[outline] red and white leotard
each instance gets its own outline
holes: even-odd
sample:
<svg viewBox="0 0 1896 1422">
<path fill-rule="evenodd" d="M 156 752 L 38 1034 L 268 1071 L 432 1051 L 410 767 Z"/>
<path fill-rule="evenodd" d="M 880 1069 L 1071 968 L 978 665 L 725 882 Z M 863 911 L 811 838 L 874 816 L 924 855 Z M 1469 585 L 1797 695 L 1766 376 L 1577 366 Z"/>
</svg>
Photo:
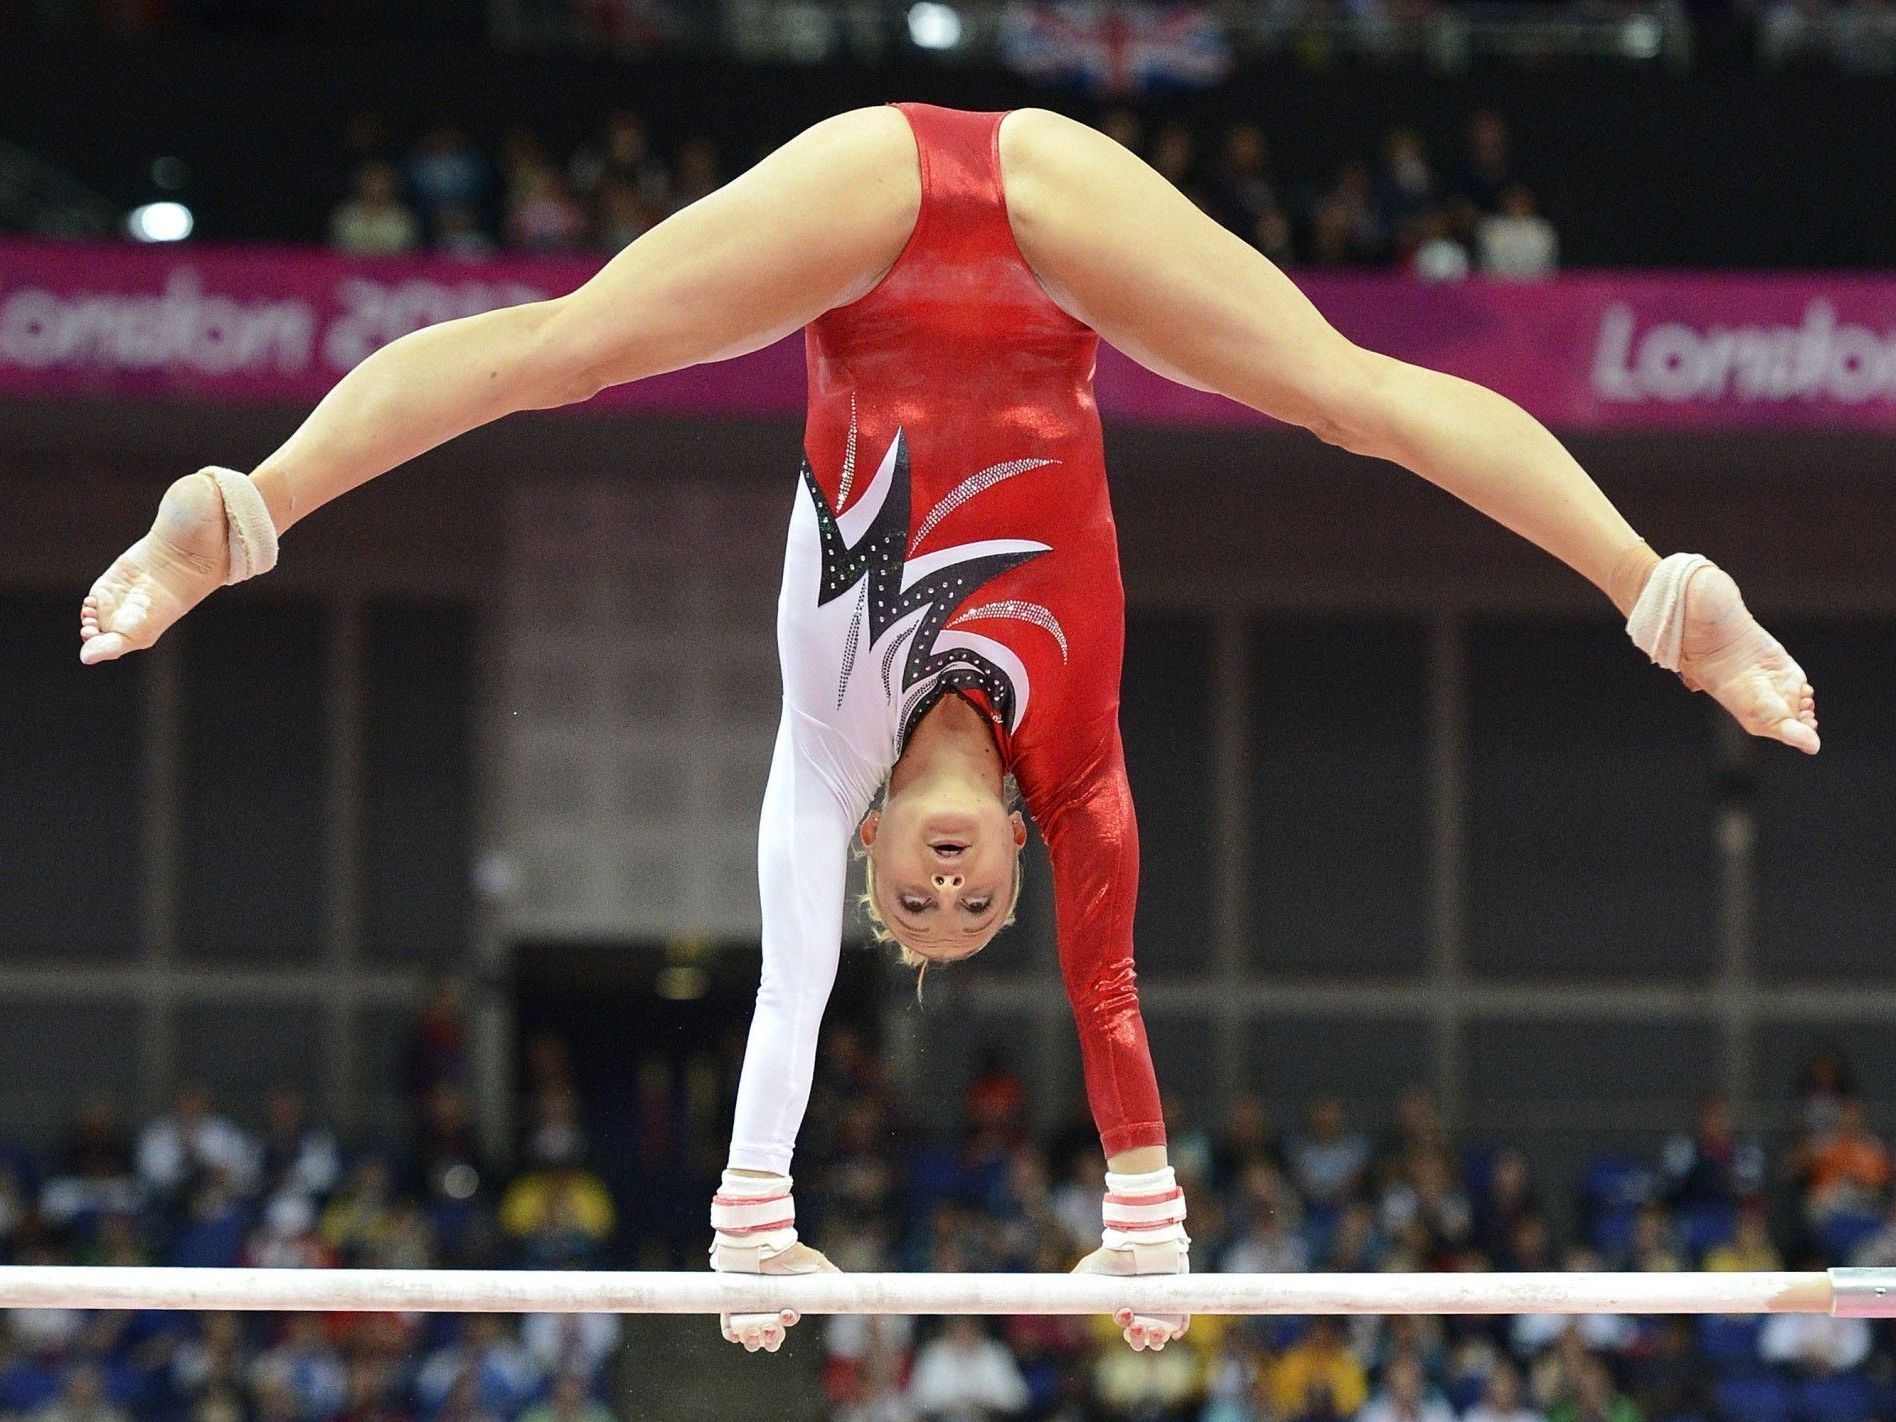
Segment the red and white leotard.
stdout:
<svg viewBox="0 0 1896 1422">
<path fill-rule="evenodd" d="M 1097 335 L 1051 301 L 1016 248 L 1005 207 L 997 148 L 1002 115 L 902 104 L 919 148 L 922 198 L 914 233 L 893 268 L 867 296 L 823 315 L 806 329 L 809 395 L 805 464 L 791 522 L 777 622 L 785 700 L 759 833 L 764 967 L 740 1085 L 730 1165 L 786 1173 L 810 1090 L 819 1027 L 839 956 L 850 840 L 917 721 L 943 695 L 959 691 L 984 709 L 1052 856 L 1061 965 L 1079 1029 L 1089 1099 L 1107 1154 L 1164 1142 L 1158 1095 L 1136 994 L 1132 936 L 1139 852 L 1117 721 L 1125 610 L 1092 381 Z"/>
</svg>

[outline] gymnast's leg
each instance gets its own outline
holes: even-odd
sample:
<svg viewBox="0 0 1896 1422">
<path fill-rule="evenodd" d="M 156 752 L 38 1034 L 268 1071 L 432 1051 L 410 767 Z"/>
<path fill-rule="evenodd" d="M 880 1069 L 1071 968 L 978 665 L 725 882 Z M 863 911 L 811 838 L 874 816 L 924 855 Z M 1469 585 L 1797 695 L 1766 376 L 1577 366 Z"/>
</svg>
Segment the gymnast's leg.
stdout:
<svg viewBox="0 0 1896 1422">
<path fill-rule="evenodd" d="M 243 481 L 187 476 L 168 490 L 152 529 L 97 580 L 82 606 L 82 660 L 93 665 L 149 646 L 187 611 L 225 582 L 267 570 L 275 555 L 274 536 L 324 503 L 449 439 L 508 414 L 585 400 L 603 387 L 759 349 L 866 291 L 893 264 L 912 230 L 921 199 L 916 151 L 907 123 L 893 108 L 849 112 L 811 128 L 728 185 L 676 214 L 629 246 L 583 288 L 562 298 L 498 310 L 417 331 L 371 356 L 339 383 L 288 441 Z"/>
<path fill-rule="evenodd" d="M 1001 155 L 1011 221 L 1023 253 L 1056 301 L 1136 359 L 1185 384 L 1216 391 L 1353 451 L 1392 460 L 1422 475 L 1573 567 L 1614 601 L 1643 649 L 1718 700 L 1749 731 L 1814 754 L 1819 749 L 1813 691 L 1795 662 L 1751 617 L 1730 578 L 1711 565 L 1675 563 L 1655 580 L 1660 561 L 1551 433 L 1512 402 L 1480 386 L 1358 348 L 1337 333 L 1274 264 L 1203 214 L 1140 159 L 1091 129 L 1041 110 L 1012 114 L 1001 130 Z"/>
</svg>

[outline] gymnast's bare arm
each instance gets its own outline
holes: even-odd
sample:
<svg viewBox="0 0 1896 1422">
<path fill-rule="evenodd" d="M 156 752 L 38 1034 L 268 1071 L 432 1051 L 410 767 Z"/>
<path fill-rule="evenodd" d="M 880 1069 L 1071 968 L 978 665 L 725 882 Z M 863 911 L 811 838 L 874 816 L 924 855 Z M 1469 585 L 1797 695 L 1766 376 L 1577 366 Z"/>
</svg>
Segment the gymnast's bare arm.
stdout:
<svg viewBox="0 0 1896 1422">
<path fill-rule="evenodd" d="M 1627 613 L 1658 560 L 1581 468 L 1538 422 L 1494 392 L 1357 348 L 1337 334 L 1276 266 L 1203 215 L 1137 157 L 1094 131 L 1050 113 L 1027 109 L 1004 123 L 1000 146 L 1011 220 L 1024 254 L 1056 301 L 1130 354 L 1175 379 L 1219 392 L 1351 450 L 1400 462 L 1570 564 Z M 914 143 L 902 115 L 887 108 L 849 112 L 811 128 L 738 179 L 656 227 L 572 295 L 435 326 L 393 343 L 346 376 L 290 440 L 251 474 L 279 532 L 332 498 L 459 434 L 512 412 L 582 401 L 606 386 L 758 349 L 868 290 L 899 256 L 920 206 Z M 223 509 L 211 480 L 191 477 L 169 490 L 152 531 L 101 577 L 82 608 L 82 660 L 98 663 L 146 646 L 224 580 Z M 1712 692 L 1750 732 L 1817 750 L 1813 693 L 1794 662 L 1773 642 L 1737 676 L 1728 675 L 1731 648 L 1761 636 L 1727 575 L 1709 568 L 1690 583 L 1681 669 L 1690 686 L 1695 666 L 1721 668 Z"/>
</svg>

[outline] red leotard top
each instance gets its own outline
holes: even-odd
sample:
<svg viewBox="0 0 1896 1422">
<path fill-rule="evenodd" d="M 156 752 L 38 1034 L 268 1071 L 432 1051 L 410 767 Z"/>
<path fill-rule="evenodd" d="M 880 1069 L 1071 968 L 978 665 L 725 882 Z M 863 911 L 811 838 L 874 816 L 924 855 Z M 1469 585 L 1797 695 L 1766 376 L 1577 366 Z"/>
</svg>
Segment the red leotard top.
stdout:
<svg viewBox="0 0 1896 1422">
<path fill-rule="evenodd" d="M 1007 217 L 997 146 L 1002 115 L 902 104 L 919 149 L 922 197 L 914 232 L 894 266 L 865 297 L 822 315 L 806 329 L 809 395 L 805 461 L 791 526 L 777 623 L 786 700 L 759 834 L 765 965 L 740 1090 L 731 1164 L 783 1172 L 807 1101 L 816 1033 L 839 951 L 848 841 L 920 717 L 943 695 L 959 691 L 984 709 L 1052 856 L 1061 967 L 1080 1033 L 1088 1096 L 1107 1154 L 1165 1142 L 1158 1095 L 1136 992 L 1131 946 L 1139 851 L 1117 720 L 1125 611 L 1092 382 L 1097 335 L 1052 302 L 1018 251 Z"/>
</svg>

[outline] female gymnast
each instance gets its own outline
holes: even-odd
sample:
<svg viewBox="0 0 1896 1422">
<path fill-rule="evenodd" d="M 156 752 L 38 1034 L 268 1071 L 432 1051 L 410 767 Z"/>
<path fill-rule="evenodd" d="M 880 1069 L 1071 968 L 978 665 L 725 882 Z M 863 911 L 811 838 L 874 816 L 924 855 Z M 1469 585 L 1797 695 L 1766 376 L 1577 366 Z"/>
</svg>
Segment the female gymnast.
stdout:
<svg viewBox="0 0 1896 1422">
<path fill-rule="evenodd" d="M 789 1168 L 813 1073 L 818 1028 L 838 963 L 851 835 L 866 847 L 872 914 L 913 965 L 953 962 L 979 952 L 1013 912 L 1025 829 L 1004 788 L 1013 775 L 1051 850 L 1061 966 L 1079 1028 L 1087 1090 L 1107 1159 L 1103 1245 L 1079 1267 L 1113 1275 L 1185 1272 L 1189 1248 L 1134 983 L 1131 942 L 1138 848 L 1117 723 L 1124 606 L 1091 379 L 1100 336 L 1175 381 L 1218 392 L 1345 448 L 1402 463 L 1569 564 L 1615 603 L 1640 649 L 1722 703 L 1751 733 L 1817 751 L 1813 693 L 1795 662 L 1749 615 L 1731 578 L 1698 556 L 1656 556 L 1546 429 L 1496 393 L 1360 349 L 1338 335 L 1271 262 L 1206 217 L 1137 157 L 1085 126 L 1041 110 L 981 114 L 904 104 L 847 113 L 814 126 L 742 176 L 643 235 L 573 295 L 436 325 L 390 344 L 346 376 L 291 438 L 248 476 L 212 468 L 167 491 L 152 529 L 101 577 L 82 606 L 82 660 L 92 665 L 147 646 L 217 587 L 270 569 L 280 533 L 328 501 L 447 439 L 508 413 L 584 400 L 606 386 L 754 350 L 805 327 L 810 387 L 806 455 L 790 527 L 777 625 L 785 696 L 759 832 L 764 958 L 726 1175 L 712 1205 L 715 1269 L 794 1275 L 833 1267 L 797 1237 Z M 724 1318 L 728 1339 L 775 1351 L 794 1312 Z M 1187 1321 L 1118 1314 L 1133 1347 L 1162 1347 Z"/>
</svg>

